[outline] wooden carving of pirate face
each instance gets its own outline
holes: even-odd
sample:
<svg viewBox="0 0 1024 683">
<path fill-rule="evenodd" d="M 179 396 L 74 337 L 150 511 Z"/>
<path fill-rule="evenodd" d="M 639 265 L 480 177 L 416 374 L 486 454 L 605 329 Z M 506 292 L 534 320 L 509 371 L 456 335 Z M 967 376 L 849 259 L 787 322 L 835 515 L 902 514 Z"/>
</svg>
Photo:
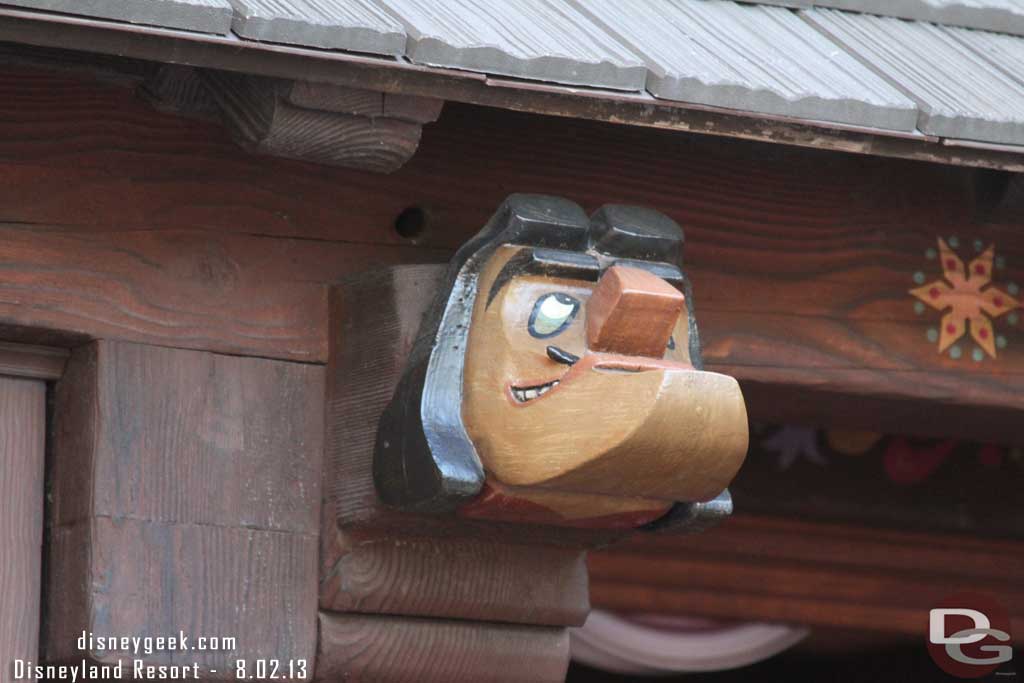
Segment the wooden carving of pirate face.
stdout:
<svg viewBox="0 0 1024 683">
<path fill-rule="evenodd" d="M 386 502 L 413 510 L 456 510 L 464 516 L 513 521 L 605 528 L 637 527 L 665 515 L 676 502 L 710 501 L 723 491 L 741 464 L 747 448 L 747 416 L 737 382 L 730 377 L 701 370 L 699 345 L 685 278 L 679 267 L 683 237 L 678 225 L 658 212 L 632 207 L 606 206 L 589 218 L 573 203 L 549 197 L 513 195 L 484 229 L 455 256 L 447 281 L 450 286 L 424 321 L 421 336 L 394 398 L 381 421 L 375 463 L 377 491 Z"/>
</svg>

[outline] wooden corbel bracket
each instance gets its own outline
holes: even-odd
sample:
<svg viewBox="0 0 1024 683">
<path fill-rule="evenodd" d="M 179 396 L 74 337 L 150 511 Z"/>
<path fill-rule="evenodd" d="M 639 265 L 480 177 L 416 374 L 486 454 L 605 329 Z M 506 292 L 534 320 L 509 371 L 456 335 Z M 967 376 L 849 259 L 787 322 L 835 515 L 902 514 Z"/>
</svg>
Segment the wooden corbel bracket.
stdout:
<svg viewBox="0 0 1024 683">
<path fill-rule="evenodd" d="M 264 77 L 238 73 L 164 64 L 142 87 L 142 93 L 156 108 L 177 113 L 220 119 L 243 148 L 253 152 L 325 164 L 386 173 L 400 169 L 418 149 L 423 124 L 438 120 L 444 100 L 387 93 L 322 83 Z"/>
<path fill-rule="evenodd" d="M 634 530 L 698 526 L 731 510 L 727 488 L 747 453 L 747 416 L 739 386 L 733 378 L 703 370 L 689 282 L 681 268 L 683 236 L 679 226 L 659 212 L 633 207 L 606 205 L 589 218 L 570 201 L 537 195 L 512 195 L 477 236 L 462 247 L 449 265 L 392 267 L 351 280 L 334 290 L 328 423 L 335 435 L 327 453 L 334 466 L 332 488 L 341 527 L 402 526 L 402 519 L 444 518 L 446 528 L 483 523 L 521 523 L 558 529 L 586 545 Z"/>
<path fill-rule="evenodd" d="M 327 377 L 325 502 L 321 530 L 319 679 L 374 674 L 366 680 L 400 680 L 403 662 L 430 661 L 438 670 L 416 671 L 417 680 L 557 681 L 563 679 L 569 656 L 567 626 L 582 625 L 589 610 L 585 551 L 637 532 L 696 532 L 731 514 L 728 486 L 745 456 L 748 438 L 745 405 L 735 379 L 703 370 L 689 282 L 681 268 L 682 232 L 674 222 L 653 210 L 607 205 L 588 218 L 575 203 L 546 196 L 512 195 L 482 230 L 459 250 L 449 265 L 417 265 L 378 269 L 331 288 L 329 365 Z M 363 653 L 385 629 L 403 643 L 395 657 L 370 661 Z"/>
</svg>

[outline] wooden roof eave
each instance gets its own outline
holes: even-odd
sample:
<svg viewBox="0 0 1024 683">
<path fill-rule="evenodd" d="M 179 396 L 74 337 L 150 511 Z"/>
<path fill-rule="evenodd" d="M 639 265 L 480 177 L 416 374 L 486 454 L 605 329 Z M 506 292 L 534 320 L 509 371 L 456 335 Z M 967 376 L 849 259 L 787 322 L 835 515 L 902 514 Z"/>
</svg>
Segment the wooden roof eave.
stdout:
<svg viewBox="0 0 1024 683">
<path fill-rule="evenodd" d="M 854 153 L 1020 172 L 1024 171 L 1024 146 L 981 144 L 926 135 L 740 111 L 657 99 L 652 95 L 527 82 L 465 71 L 420 66 L 401 59 L 245 41 L 233 35 L 221 36 L 0 7 L 0 40 L 42 47 L 68 49 L 283 78 L 313 81 L 392 93 L 407 94 L 539 114 L 586 119 Z"/>
</svg>

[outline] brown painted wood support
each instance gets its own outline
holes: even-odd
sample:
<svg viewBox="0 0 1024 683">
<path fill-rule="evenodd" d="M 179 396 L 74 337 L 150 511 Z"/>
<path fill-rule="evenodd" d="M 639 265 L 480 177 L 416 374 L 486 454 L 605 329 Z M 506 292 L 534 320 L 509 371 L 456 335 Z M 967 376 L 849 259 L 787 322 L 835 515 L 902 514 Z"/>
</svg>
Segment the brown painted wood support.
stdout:
<svg viewBox="0 0 1024 683">
<path fill-rule="evenodd" d="M 410 159 L 418 147 L 423 124 L 435 121 L 440 114 L 443 100 L 398 95 L 333 85 L 266 78 L 205 69 L 199 75 L 212 99 L 220 106 L 224 120 L 239 143 L 254 152 L 318 163 L 386 173 L 397 170 Z M 178 90 L 183 95 L 189 96 L 188 90 Z"/>
<path fill-rule="evenodd" d="M 474 233 L 511 189 L 542 191 L 572 198 L 590 210 L 610 200 L 656 207 L 686 229 L 688 272 L 700 296 L 697 310 L 707 366 L 740 378 L 752 421 L 799 421 L 901 433 L 946 434 L 991 441 L 1019 441 L 1023 396 L 1017 389 L 1024 365 L 1024 314 L 994 320 L 996 333 L 1008 341 L 995 358 L 974 361 L 969 339 L 956 360 L 927 339 L 943 317 L 909 294 L 919 272 L 926 283 L 941 276 L 937 261 L 926 258 L 939 237 L 958 237 L 960 259 L 972 259 L 975 240 L 996 245 L 996 285 L 1024 287 L 1024 258 L 1019 229 L 1024 217 L 1024 181 L 993 183 L 967 169 L 768 146 L 453 105 L 429 127 L 413 161 L 389 176 L 240 154 L 219 126 L 156 113 L 125 89 L 56 73 L 11 66 L 0 75 L 0 207 L 0 229 L 9 276 L 0 285 L 0 322 L 16 341 L 73 345 L 103 337 L 288 359 L 327 362 L 324 285 L 384 263 L 446 261 L 453 249 Z M 407 209 L 418 209 L 423 229 L 408 239 L 394 231 L 395 219 Z M 61 92 L 66 106 L 55 111 L 38 92 Z"/>
<path fill-rule="evenodd" d="M 589 610 L 587 574 L 584 559 L 584 544 L 610 535 L 512 525 L 497 525 L 450 517 L 411 515 L 385 507 L 376 494 L 371 473 L 377 420 L 394 390 L 425 307 L 429 305 L 445 266 L 429 265 L 377 270 L 332 289 L 330 298 L 331 360 L 327 369 L 325 500 L 321 536 L 320 615 L 321 633 L 316 675 L 319 680 L 394 681 L 561 681 L 568 665 L 567 626 L 582 625 Z"/>
<path fill-rule="evenodd" d="M 393 247 L 383 249 L 347 244 L 325 244 L 304 240 L 280 240 L 252 235 L 216 234 L 191 229 L 82 232 L 51 224 L 26 227 L 0 222 L 0 240 L 10 267 L 0 286 L 0 325 L 4 326 L 6 339 L 74 348 L 96 338 L 115 338 L 160 345 L 311 362 L 326 362 L 326 283 L 369 264 L 410 260 L 419 256 L 414 250 Z M 40 296 L 19 296 L 27 288 Z"/>
<path fill-rule="evenodd" d="M 0 375 L 48 380 L 56 380 L 62 376 L 69 353 L 66 349 L 0 342 Z"/>
<path fill-rule="evenodd" d="M 165 113 L 222 123 L 223 115 L 220 106 L 210 92 L 197 68 L 178 64 L 162 64 L 155 67 L 152 74 L 137 87 L 137 95 L 157 110 Z"/>
<path fill-rule="evenodd" d="M 305 660 L 311 674 L 316 645 L 316 585 L 322 438 L 323 369 L 315 366 L 114 342 L 97 342 L 75 350 L 57 390 L 46 622 L 46 660 L 51 663 L 91 661 L 114 664 L 120 655 L 91 646 L 80 652 L 75 643 L 84 629 L 110 635 L 173 635 L 235 637 L 234 650 L 141 653 L 145 665 L 198 665 L 207 680 L 235 680 L 235 661 L 244 659 L 251 669 L 255 659 Z"/>
<path fill-rule="evenodd" d="M 0 523 L 0 598 L 3 606 L 0 610 L 0 683 L 24 679 L 25 671 L 15 671 L 15 658 L 30 667 L 38 662 L 44 493 L 44 448 L 46 425 L 46 387 L 43 380 L 0 376 L 0 498 L 3 502 Z"/>
<path fill-rule="evenodd" d="M 584 552 L 579 548 L 563 548 L 504 542 L 498 539 L 470 538 L 443 539 L 405 535 L 352 533 L 339 530 L 334 516 L 324 515 L 321 560 L 320 609 L 335 612 L 350 612 L 557 626 L 583 624 L 589 609 L 588 583 Z"/>
<path fill-rule="evenodd" d="M 158 111 L 225 124 L 240 145 L 253 152 L 337 166 L 387 173 L 398 169 L 412 157 L 418 147 L 423 125 L 437 121 L 445 101 L 435 98 L 411 96 L 303 80 L 277 79 L 170 64 L 161 64 L 138 87 L 139 95 Z"/>
<path fill-rule="evenodd" d="M 529 681 L 533 683 L 559 683 L 564 680 L 569 660 L 569 638 L 565 628 L 535 628 L 504 624 L 488 624 L 468 621 L 408 619 L 372 615 L 336 615 L 320 613 L 320 650 L 318 654 L 318 679 L 326 681 L 338 680 L 380 683 L 442 683 L 465 682 L 496 683 Z"/>
<path fill-rule="evenodd" d="M 638 538 L 590 555 L 591 591 L 595 608 L 801 624 L 923 637 L 928 611 L 943 597 L 967 590 L 996 595 L 1011 617 L 1014 629 L 1024 629 L 1024 591 L 1019 580 L 1024 574 L 1024 543 L 1010 539 L 988 539 L 966 534 L 932 534 L 782 517 L 759 517 L 738 513 L 710 533 L 678 538 L 658 537 Z"/>
</svg>

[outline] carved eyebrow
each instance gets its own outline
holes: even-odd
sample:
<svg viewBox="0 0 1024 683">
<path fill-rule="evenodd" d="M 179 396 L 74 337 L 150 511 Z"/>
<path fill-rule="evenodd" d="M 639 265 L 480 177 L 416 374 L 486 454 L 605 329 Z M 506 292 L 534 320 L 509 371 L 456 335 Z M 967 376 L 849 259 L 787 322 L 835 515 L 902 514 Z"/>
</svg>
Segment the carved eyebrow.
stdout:
<svg viewBox="0 0 1024 683">
<path fill-rule="evenodd" d="M 485 309 L 489 306 L 506 284 L 516 277 L 523 274 L 536 274 L 596 282 L 600 273 L 600 266 L 597 259 L 587 254 L 551 249 L 524 249 L 512 257 L 500 270 L 489 291 Z"/>
</svg>

